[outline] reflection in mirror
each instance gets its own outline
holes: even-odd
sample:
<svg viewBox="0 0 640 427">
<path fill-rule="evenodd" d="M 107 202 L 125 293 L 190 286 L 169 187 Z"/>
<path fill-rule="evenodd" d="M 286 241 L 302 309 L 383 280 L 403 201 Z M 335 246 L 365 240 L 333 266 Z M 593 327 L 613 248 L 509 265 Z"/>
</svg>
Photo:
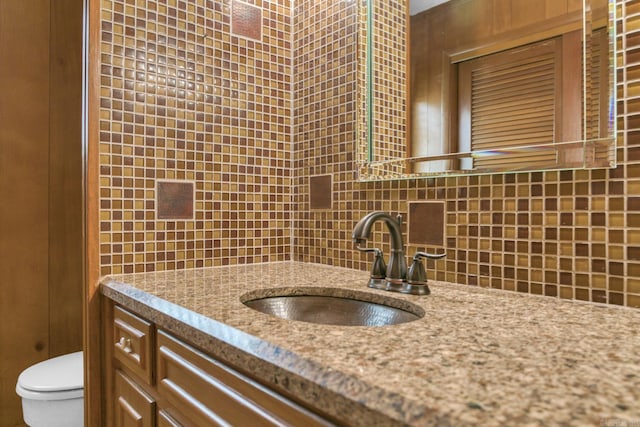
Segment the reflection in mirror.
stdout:
<svg viewBox="0 0 640 427">
<path fill-rule="evenodd" d="M 367 46 L 365 57 L 360 60 L 367 72 L 363 79 L 366 89 L 360 100 L 363 104 L 359 121 L 362 129 L 359 157 L 361 179 L 387 179 L 407 177 L 570 168 L 599 168 L 615 166 L 614 33 L 614 5 L 606 0 L 558 0 L 538 1 L 506 0 L 423 0 L 397 1 L 368 0 L 361 34 Z"/>
</svg>

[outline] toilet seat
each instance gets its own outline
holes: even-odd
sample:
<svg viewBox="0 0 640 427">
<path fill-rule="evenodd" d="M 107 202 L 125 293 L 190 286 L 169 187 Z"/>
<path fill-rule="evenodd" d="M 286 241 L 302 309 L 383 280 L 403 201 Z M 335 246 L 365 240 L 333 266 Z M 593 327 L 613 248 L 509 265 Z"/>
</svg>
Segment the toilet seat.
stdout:
<svg viewBox="0 0 640 427">
<path fill-rule="evenodd" d="M 16 392 L 20 397 L 36 400 L 63 400 L 83 397 L 84 392 L 83 371 L 83 354 L 81 350 L 80 352 L 68 354 L 43 361 L 32 366 L 23 371 L 20 375 L 16 387 Z"/>
</svg>

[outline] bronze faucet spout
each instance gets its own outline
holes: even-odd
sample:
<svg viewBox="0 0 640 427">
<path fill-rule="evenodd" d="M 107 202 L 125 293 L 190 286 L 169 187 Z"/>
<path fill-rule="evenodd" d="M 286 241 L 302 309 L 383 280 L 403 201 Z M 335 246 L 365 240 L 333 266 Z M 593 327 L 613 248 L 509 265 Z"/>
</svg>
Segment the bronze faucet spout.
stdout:
<svg viewBox="0 0 640 427">
<path fill-rule="evenodd" d="M 401 217 L 395 219 L 387 213 L 380 211 L 368 213 L 356 225 L 353 231 L 352 238 L 355 243 L 361 243 L 369 238 L 373 224 L 380 220 L 384 221 L 388 229 L 391 239 L 391 253 L 386 272 L 386 279 L 388 287 L 394 287 L 401 286 L 406 278 L 407 268 L 406 260 L 404 254 L 404 245 L 401 228 Z"/>
</svg>

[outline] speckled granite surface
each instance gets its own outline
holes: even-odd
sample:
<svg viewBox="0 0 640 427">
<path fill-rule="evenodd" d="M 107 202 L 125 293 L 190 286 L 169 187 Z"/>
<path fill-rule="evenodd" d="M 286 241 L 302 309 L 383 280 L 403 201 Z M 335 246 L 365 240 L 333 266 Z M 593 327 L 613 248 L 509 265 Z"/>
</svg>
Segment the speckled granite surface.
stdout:
<svg viewBox="0 0 640 427">
<path fill-rule="evenodd" d="M 285 390 L 307 403 L 352 425 L 386 425 L 397 424 L 456 426 L 548 425 L 587 426 L 640 425 L 640 310 L 598 306 L 431 281 L 432 296 L 405 296 L 366 288 L 367 272 L 319 265 L 289 262 L 266 264 L 113 276 L 102 279 L 102 293 L 208 352 L 246 370 L 278 390 Z M 290 292 L 303 287 L 334 287 L 346 295 L 361 292 L 417 304 L 427 314 L 419 321 L 386 327 L 342 327 L 283 320 L 254 311 L 240 302 L 249 295 Z"/>
</svg>

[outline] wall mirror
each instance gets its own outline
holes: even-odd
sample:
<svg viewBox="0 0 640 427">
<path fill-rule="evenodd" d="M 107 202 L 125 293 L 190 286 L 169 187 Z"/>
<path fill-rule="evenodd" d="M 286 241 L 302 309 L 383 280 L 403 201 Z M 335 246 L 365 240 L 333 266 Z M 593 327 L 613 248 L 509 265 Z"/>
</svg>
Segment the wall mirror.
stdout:
<svg viewBox="0 0 640 427">
<path fill-rule="evenodd" d="M 359 180 L 373 180 L 504 172 L 615 167 L 616 105 L 615 101 L 616 21 L 616 0 L 362 0 L 359 6 L 358 143 L 357 161 Z"/>
</svg>

